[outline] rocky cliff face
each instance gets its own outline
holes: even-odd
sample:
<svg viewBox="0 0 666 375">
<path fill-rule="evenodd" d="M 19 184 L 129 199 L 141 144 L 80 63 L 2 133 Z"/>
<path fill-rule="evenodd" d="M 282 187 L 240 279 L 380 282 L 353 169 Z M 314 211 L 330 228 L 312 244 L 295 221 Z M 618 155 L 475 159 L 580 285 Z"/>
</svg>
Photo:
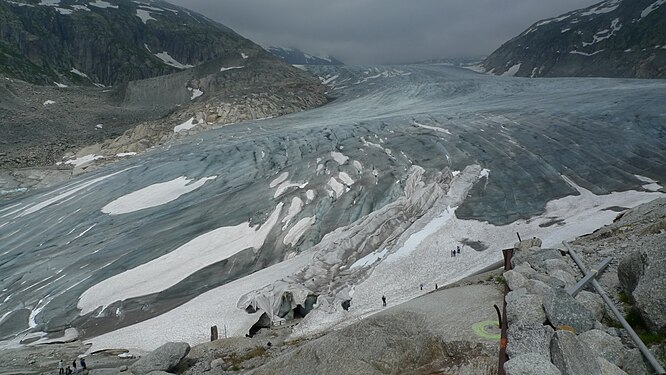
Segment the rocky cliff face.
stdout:
<svg viewBox="0 0 666 375">
<path fill-rule="evenodd" d="M 666 2 L 662 0 L 608 0 L 587 8 L 570 12 L 554 18 L 539 21 L 518 36 L 503 45 L 489 56 L 483 63 L 484 70 L 496 74 L 529 77 L 586 76 L 649 78 L 666 78 Z"/>
<path fill-rule="evenodd" d="M 0 4 L 0 74 L 34 83 L 45 84 L 61 83 L 114 85 L 120 83 L 179 71 L 215 58 L 241 54 L 252 55 L 265 52 L 258 46 L 227 28 L 193 12 L 161 1 L 134 2 L 129 0 L 93 1 L 60 0 L 46 1 L 27 0 L 11 1 L 2 0 Z"/>
</svg>

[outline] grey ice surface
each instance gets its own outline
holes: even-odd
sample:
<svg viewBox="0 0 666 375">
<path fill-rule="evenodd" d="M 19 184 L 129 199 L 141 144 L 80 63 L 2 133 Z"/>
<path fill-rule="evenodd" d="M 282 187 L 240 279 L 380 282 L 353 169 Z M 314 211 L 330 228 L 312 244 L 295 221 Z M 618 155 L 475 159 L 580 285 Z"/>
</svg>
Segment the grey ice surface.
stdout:
<svg viewBox="0 0 666 375">
<path fill-rule="evenodd" d="M 464 204 L 457 209 L 456 216 L 502 224 L 543 212 L 546 201 L 577 193 L 560 175 L 597 194 L 632 189 L 641 190 L 644 183 L 635 174 L 663 182 L 666 178 L 666 112 L 666 82 L 658 80 L 585 79 L 528 79 L 488 76 L 450 67 L 421 65 L 386 67 L 314 67 L 314 73 L 328 78 L 335 101 L 321 108 L 272 119 L 235 124 L 172 143 L 45 190 L 31 192 L 0 205 L 0 339 L 10 338 L 18 332 L 43 331 L 57 335 L 70 325 L 91 336 L 161 314 L 213 288 L 284 260 L 291 253 L 302 251 L 319 242 L 324 235 L 390 203 L 402 194 L 409 167 L 418 164 L 429 177 L 449 167 L 454 172 L 474 163 L 490 170 L 490 175 L 472 189 Z M 280 202 L 286 204 L 278 221 L 261 248 L 245 250 L 198 271 L 164 291 L 119 302 L 80 317 L 76 304 L 80 295 L 95 284 L 168 253 L 199 236 L 220 227 L 237 225 L 251 220 L 252 225 L 263 223 Z M 120 215 L 103 214 L 101 208 L 118 198 L 151 185 L 183 176 L 194 179 L 218 175 L 201 187 L 166 204 Z M 290 226 L 304 218 L 315 216 L 317 221 L 294 246 L 284 244 L 283 220 L 294 196 L 304 200 L 306 189 L 314 190 L 316 197 L 290 220 Z M 291 182 L 308 184 L 303 190 L 293 186 L 277 197 L 269 183 L 286 171 Z M 338 195 L 328 183 L 342 171 L 355 180 Z M 342 153 L 350 159 L 340 165 L 331 152 Z"/>
</svg>

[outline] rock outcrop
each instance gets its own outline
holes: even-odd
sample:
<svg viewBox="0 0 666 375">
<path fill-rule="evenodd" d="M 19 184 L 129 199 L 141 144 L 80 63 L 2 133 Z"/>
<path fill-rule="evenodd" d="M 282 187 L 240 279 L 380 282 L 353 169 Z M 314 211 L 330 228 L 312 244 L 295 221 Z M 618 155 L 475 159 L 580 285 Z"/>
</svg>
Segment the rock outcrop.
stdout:
<svg viewBox="0 0 666 375">
<path fill-rule="evenodd" d="M 620 262 L 618 269 L 618 277 L 625 293 L 634 302 L 636 307 L 651 329 L 666 334 L 666 255 L 665 249 L 653 248 L 644 248 L 638 251 L 628 255 Z M 663 218 L 661 223 L 666 229 L 666 218 Z"/>
<path fill-rule="evenodd" d="M 129 367 L 129 369 L 134 375 L 148 374 L 157 371 L 169 371 L 175 368 L 189 352 L 190 348 L 189 344 L 182 342 L 169 342 L 156 349 L 147 355 L 142 357 Z"/>
</svg>

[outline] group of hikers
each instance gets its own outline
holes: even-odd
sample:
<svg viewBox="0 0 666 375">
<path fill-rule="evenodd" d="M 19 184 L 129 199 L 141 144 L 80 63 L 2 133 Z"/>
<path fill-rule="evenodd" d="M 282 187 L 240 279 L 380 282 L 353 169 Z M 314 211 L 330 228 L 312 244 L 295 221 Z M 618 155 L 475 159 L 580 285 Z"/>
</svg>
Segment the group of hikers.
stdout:
<svg viewBox="0 0 666 375">
<path fill-rule="evenodd" d="M 76 359 L 72 361 L 72 363 L 71 367 L 68 365 L 65 367 L 64 361 L 60 359 L 58 367 L 59 369 L 59 374 L 69 375 L 79 371 L 86 370 L 87 366 L 84 358 L 83 357 L 79 359 L 80 368 L 77 369 L 77 366 Z"/>
<path fill-rule="evenodd" d="M 451 257 L 455 257 L 457 255 L 455 254 L 460 254 L 461 252 L 461 247 L 459 245 L 455 248 L 457 249 L 452 249 L 451 252 Z"/>
</svg>

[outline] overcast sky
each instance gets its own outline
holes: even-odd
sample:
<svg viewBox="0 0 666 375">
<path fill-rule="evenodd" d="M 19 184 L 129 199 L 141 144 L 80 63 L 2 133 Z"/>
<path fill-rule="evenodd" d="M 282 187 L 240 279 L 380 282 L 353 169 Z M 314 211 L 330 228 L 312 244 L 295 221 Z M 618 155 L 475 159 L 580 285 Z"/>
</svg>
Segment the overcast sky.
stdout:
<svg viewBox="0 0 666 375">
<path fill-rule="evenodd" d="M 414 62 L 432 58 L 451 57 L 471 57 L 489 54 L 504 42 L 517 35 L 538 20 L 551 17 L 596 3 L 601 0 L 167 0 L 172 3 L 194 10 L 233 29 L 240 34 L 264 46 L 295 47 L 312 54 L 330 54 L 349 64 L 370 64 Z"/>
</svg>

